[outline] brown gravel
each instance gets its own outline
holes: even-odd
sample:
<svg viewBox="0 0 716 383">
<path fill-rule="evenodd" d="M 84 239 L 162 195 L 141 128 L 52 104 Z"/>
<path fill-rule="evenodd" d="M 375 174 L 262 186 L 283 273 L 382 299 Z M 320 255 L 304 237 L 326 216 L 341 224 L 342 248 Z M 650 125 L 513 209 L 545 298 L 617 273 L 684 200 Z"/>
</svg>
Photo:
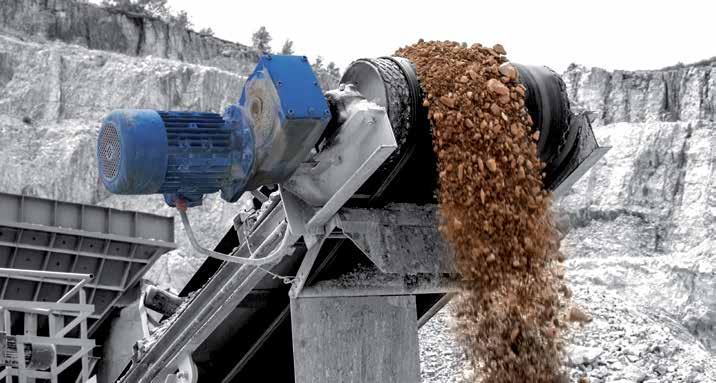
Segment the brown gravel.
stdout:
<svg viewBox="0 0 716 383">
<path fill-rule="evenodd" d="M 442 221 L 440 230 L 455 250 L 457 266 L 466 282 L 464 291 L 456 302 L 457 333 L 467 355 L 479 372 L 477 380 L 488 382 L 552 382 L 559 376 L 563 351 L 561 331 L 563 324 L 561 296 L 563 271 L 558 264 L 558 239 L 550 214 L 551 198 L 542 185 L 542 164 L 538 157 L 536 143 L 540 133 L 531 131 L 532 121 L 524 106 L 525 88 L 519 84 L 517 70 L 506 61 L 504 48 L 499 45 L 489 48 L 476 44 L 469 47 L 453 42 L 421 42 L 401 49 L 396 53 L 414 62 L 426 95 L 425 102 L 433 127 L 433 140 L 439 168 L 439 199 Z"/>
</svg>

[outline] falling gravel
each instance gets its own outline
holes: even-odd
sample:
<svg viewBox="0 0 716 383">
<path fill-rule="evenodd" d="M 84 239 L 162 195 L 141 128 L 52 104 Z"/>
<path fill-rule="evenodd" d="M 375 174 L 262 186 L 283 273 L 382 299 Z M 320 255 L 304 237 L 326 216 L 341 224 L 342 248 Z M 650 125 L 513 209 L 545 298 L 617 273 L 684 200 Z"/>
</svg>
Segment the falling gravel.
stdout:
<svg viewBox="0 0 716 383">
<path fill-rule="evenodd" d="M 433 129 L 434 150 L 438 159 L 439 181 L 440 231 L 455 250 L 457 267 L 466 283 L 455 305 L 456 330 L 458 338 L 475 370 L 478 381 L 493 382 L 553 382 L 560 374 L 563 351 L 561 330 L 564 326 L 562 317 L 564 296 L 568 291 L 562 282 L 563 273 L 557 235 L 550 214 L 551 197 L 542 187 L 542 166 L 537 153 L 538 132 L 531 131 L 532 121 L 524 105 L 525 87 L 519 83 L 517 70 L 506 61 L 504 48 L 499 45 L 489 48 L 476 44 L 469 46 L 453 42 L 421 42 L 396 52 L 414 62 L 426 95 L 423 106 L 428 107 Z"/>
</svg>

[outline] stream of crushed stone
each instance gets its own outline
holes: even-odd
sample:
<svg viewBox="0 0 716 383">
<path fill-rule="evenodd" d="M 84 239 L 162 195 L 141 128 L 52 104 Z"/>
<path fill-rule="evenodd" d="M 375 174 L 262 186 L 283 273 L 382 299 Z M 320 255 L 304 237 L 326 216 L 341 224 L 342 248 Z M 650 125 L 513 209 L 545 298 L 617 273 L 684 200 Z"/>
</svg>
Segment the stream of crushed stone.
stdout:
<svg viewBox="0 0 716 383">
<path fill-rule="evenodd" d="M 568 290 L 564 285 L 558 236 L 550 213 L 551 197 L 542 184 L 542 165 L 537 150 L 538 132 L 532 132 L 532 122 L 524 103 L 526 88 L 519 82 L 517 70 L 508 63 L 502 46 L 487 47 L 477 44 L 470 46 L 454 42 L 422 41 L 401 49 L 396 53 L 411 60 L 415 65 L 425 94 L 424 105 L 428 108 L 433 130 L 433 146 L 438 159 L 439 182 L 440 230 L 456 254 L 456 265 L 464 281 L 463 291 L 455 301 L 456 332 L 464 351 L 477 372 L 476 380 L 487 382 L 552 382 L 561 375 L 563 349 L 562 330 L 564 326 L 563 310 Z"/>
</svg>

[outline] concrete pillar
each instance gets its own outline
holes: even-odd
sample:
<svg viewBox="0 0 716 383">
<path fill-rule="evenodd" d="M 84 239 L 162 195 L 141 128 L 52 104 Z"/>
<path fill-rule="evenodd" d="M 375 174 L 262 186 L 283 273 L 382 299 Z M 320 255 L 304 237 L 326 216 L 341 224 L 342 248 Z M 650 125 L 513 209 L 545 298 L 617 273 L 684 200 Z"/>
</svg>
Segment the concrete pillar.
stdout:
<svg viewBox="0 0 716 383">
<path fill-rule="evenodd" d="M 339 297 L 297 298 L 291 300 L 291 312 L 295 377 L 295 383 L 414 383 L 420 381 L 416 305 L 414 296 L 368 296 L 364 297 Z"/>
</svg>

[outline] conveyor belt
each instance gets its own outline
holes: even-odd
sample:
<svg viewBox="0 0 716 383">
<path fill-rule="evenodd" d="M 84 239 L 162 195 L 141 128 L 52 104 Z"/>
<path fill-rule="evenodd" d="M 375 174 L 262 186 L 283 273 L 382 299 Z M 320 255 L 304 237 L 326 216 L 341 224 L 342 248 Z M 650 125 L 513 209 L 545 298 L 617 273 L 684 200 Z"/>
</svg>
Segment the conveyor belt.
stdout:
<svg viewBox="0 0 716 383">
<path fill-rule="evenodd" d="M 199 370 L 200 382 L 232 382 L 247 381 L 294 382 L 288 285 L 262 271 L 208 258 L 183 290 L 181 295 L 195 294 L 189 307 L 146 354 L 128 368 L 130 374 L 124 381 L 135 383 L 149 378 L 177 355 L 186 342 L 201 342 L 191 346 L 192 357 Z M 434 201 L 435 175 L 430 133 L 428 124 L 417 124 L 393 122 L 400 145 L 396 155 L 387 160 L 388 167 L 380 169 L 349 202 L 346 206 L 379 207 L 388 202 L 430 203 Z M 605 152 L 597 147 L 586 117 L 570 118 L 557 127 L 551 126 L 553 134 L 576 130 L 577 140 L 571 140 L 571 147 L 560 147 L 556 156 L 560 160 L 550 188 L 572 184 L 584 171 L 583 162 L 590 166 Z M 323 245 L 306 285 L 310 285 L 315 281 L 333 278 L 370 262 L 350 240 L 328 238 Z M 404 62 L 381 58 L 379 63 L 367 59 L 365 68 L 381 68 L 376 74 L 392 73 L 391 84 L 385 91 L 387 110 L 392 121 L 397 115 L 389 109 L 416 105 L 416 92 L 392 86 L 397 70 L 405 71 Z M 441 294 L 416 295 L 418 322 L 421 326 L 449 300 Z M 293 254 L 271 268 L 271 272 L 282 275 L 295 275 L 307 248 L 299 242 Z M 240 245 L 239 237 L 232 226 L 214 250 L 227 254 Z M 269 219 L 263 225 L 277 224 L 274 216 L 274 222 Z M 206 326 L 196 322 L 206 321 Z M 410 83 L 408 75 L 404 82 Z"/>
</svg>

